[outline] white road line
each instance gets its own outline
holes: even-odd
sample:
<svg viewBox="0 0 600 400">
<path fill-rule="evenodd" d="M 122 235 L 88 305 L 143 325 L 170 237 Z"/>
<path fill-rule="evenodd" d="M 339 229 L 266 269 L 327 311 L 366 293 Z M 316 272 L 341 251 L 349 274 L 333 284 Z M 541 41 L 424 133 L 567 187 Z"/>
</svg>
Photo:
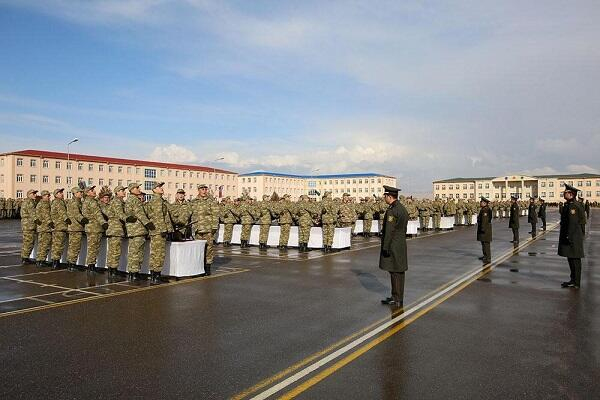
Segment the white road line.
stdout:
<svg viewBox="0 0 600 400">
<path fill-rule="evenodd" d="M 84 289 L 88 289 L 86 288 L 81 289 L 75 288 L 70 288 L 52 284 L 48 284 L 34 281 L 30 281 L 13 278 L 4 277 L 3 279 L 24 283 L 33 284 L 42 287 L 50 287 L 54 288 L 63 289 L 63 291 L 78 291 L 90 294 L 96 295 L 99 293 L 89 292 L 88 292 Z M 88 287 L 90 288 L 99 287 L 104 285 L 98 285 L 100 286 Z"/>
</svg>

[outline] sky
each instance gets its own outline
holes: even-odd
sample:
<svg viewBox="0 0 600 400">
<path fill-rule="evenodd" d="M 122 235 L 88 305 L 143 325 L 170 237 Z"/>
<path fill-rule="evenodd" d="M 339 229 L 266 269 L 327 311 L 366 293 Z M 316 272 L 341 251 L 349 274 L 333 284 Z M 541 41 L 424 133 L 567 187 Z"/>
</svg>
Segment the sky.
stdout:
<svg viewBox="0 0 600 400">
<path fill-rule="evenodd" d="M 27 149 L 66 151 L 66 143 L 75 137 L 81 140 L 70 148 L 76 153 L 209 165 L 242 173 L 259 170 L 299 174 L 321 174 L 375 172 L 395 176 L 406 194 L 431 194 L 431 181 L 453 177 L 498 176 L 507 174 L 600 173 L 600 1 L 487 1 L 347 1 L 79 0 L 0 0 L 0 151 Z"/>
</svg>

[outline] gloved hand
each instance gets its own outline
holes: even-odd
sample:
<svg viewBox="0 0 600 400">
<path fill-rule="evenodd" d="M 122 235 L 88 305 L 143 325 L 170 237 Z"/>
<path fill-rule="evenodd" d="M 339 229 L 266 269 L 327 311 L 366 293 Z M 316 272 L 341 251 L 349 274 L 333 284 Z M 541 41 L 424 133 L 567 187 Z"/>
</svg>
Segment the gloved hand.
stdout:
<svg viewBox="0 0 600 400">
<path fill-rule="evenodd" d="M 382 250 L 382 254 L 384 258 L 389 258 L 391 255 L 389 251 L 387 250 Z"/>
<path fill-rule="evenodd" d="M 146 229 L 150 230 L 154 230 L 156 229 L 155 225 L 151 222 L 149 222 L 145 225 Z"/>
<path fill-rule="evenodd" d="M 105 231 L 108 229 L 109 225 L 108 223 L 103 223 L 102 225 L 102 229 Z"/>
<path fill-rule="evenodd" d="M 89 223 L 89 219 L 88 219 L 85 217 L 84 216 L 81 220 L 81 224 L 85 225 Z"/>
<path fill-rule="evenodd" d="M 126 222 L 131 223 L 133 223 L 137 221 L 137 218 L 135 216 L 131 216 L 131 215 L 126 217 Z"/>
<path fill-rule="evenodd" d="M 41 225 L 41 221 L 39 219 L 35 219 L 34 222 L 36 225 Z"/>
<path fill-rule="evenodd" d="M 68 226 L 69 225 L 73 222 L 68 218 L 65 220 L 65 222 Z"/>
<path fill-rule="evenodd" d="M 49 226 L 50 229 L 54 229 L 55 228 L 55 224 L 52 222 L 50 222 L 48 226 Z"/>
</svg>

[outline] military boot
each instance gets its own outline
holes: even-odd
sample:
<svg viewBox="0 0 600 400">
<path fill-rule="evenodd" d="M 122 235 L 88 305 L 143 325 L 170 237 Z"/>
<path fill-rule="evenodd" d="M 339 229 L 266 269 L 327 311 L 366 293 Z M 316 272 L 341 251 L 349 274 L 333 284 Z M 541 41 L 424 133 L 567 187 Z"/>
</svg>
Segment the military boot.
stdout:
<svg viewBox="0 0 600 400">
<path fill-rule="evenodd" d="M 36 261 L 36 265 L 38 268 L 42 268 L 44 265 L 45 264 L 44 261 Z"/>
<path fill-rule="evenodd" d="M 230 247 L 230 242 L 223 242 L 223 246 L 226 247 Z"/>
<path fill-rule="evenodd" d="M 53 260 L 52 263 L 52 269 L 58 269 L 60 266 L 60 260 Z"/>
<path fill-rule="evenodd" d="M 108 269 L 108 273 L 109 277 L 115 277 L 117 274 L 117 268 L 111 268 L 109 267 Z"/>
<path fill-rule="evenodd" d="M 32 261 L 28 258 L 22 258 L 21 264 L 24 265 L 32 263 L 30 262 Z"/>
<path fill-rule="evenodd" d="M 68 263 L 67 266 L 67 268 L 69 272 L 73 272 L 77 270 L 76 265 L 73 263 Z"/>
<path fill-rule="evenodd" d="M 95 264 L 89 264 L 87 268 L 89 272 L 94 272 L 96 269 Z"/>
<path fill-rule="evenodd" d="M 205 274 L 206 276 L 210 276 L 211 274 L 211 264 L 209 263 L 210 264 L 205 264 Z"/>
</svg>

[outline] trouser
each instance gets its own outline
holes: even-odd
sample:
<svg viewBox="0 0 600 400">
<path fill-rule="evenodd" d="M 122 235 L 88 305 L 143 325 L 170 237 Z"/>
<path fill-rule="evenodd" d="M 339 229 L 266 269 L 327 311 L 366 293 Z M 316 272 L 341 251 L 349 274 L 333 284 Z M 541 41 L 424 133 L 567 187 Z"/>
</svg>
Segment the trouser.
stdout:
<svg viewBox="0 0 600 400">
<path fill-rule="evenodd" d="M 544 217 L 541 218 L 542 224 L 542 230 L 545 231 L 546 231 L 546 218 Z"/>
<path fill-rule="evenodd" d="M 280 230 L 279 245 L 282 246 L 287 246 L 288 244 L 291 225 L 292 224 L 280 224 Z"/>
<path fill-rule="evenodd" d="M 372 224 L 373 220 L 371 219 L 367 219 L 363 220 L 363 233 L 367 234 L 371 233 Z"/>
<path fill-rule="evenodd" d="M 34 247 L 35 239 L 35 231 L 34 231 L 26 230 L 28 231 L 23 231 L 22 235 L 23 235 L 22 251 L 21 256 L 23 258 L 29 258 Z"/>
<path fill-rule="evenodd" d="M 67 234 L 66 231 L 53 231 L 52 236 L 51 259 L 60 261 L 64 250 L 66 238 Z"/>
<path fill-rule="evenodd" d="M 96 265 L 97 257 L 99 252 L 102 235 L 102 233 L 92 232 L 90 233 L 86 233 L 87 241 L 87 250 L 86 265 Z"/>
<path fill-rule="evenodd" d="M 392 298 L 395 302 L 399 303 L 403 303 L 404 288 L 405 278 L 405 272 L 390 272 L 391 284 L 391 292 Z"/>
<path fill-rule="evenodd" d="M 262 224 L 260 225 L 259 238 L 259 243 L 262 244 L 266 244 L 268 240 L 268 237 L 270 228 L 270 224 Z"/>
<path fill-rule="evenodd" d="M 381 233 L 383 228 L 384 220 L 385 219 L 381 218 L 379 220 L 378 232 L 379 231 L 378 233 Z"/>
<path fill-rule="evenodd" d="M 78 260 L 79 254 L 81 250 L 81 245 L 83 236 L 83 232 L 77 232 L 73 231 L 68 233 L 68 239 L 67 262 L 70 264 L 76 264 Z"/>
<path fill-rule="evenodd" d="M 428 229 L 430 216 L 422 216 L 421 215 L 420 220 L 421 229 Z"/>
<path fill-rule="evenodd" d="M 512 228 L 513 236 L 513 242 L 519 242 L 519 229 L 518 227 L 514 227 Z"/>
<path fill-rule="evenodd" d="M 150 235 L 150 250 L 149 269 L 150 271 L 159 272 L 161 271 L 164 263 L 166 252 L 166 238 L 159 234 L 157 235 Z M 210 242 L 212 248 L 212 233 L 211 235 Z"/>
<path fill-rule="evenodd" d="M 250 239 L 252 225 L 250 224 L 242 224 L 241 239 L 243 241 L 249 241 Z"/>
<path fill-rule="evenodd" d="M 580 286 L 581 274 L 582 263 L 581 262 L 581 258 L 568 258 L 568 261 L 570 269 L 570 281 L 578 286 Z"/>
<path fill-rule="evenodd" d="M 118 236 L 112 236 L 107 238 L 107 255 L 106 266 L 109 268 L 118 268 L 120 263 L 121 251 L 121 246 L 122 238 Z"/>
<path fill-rule="evenodd" d="M 356 226 L 356 221 L 355 221 L 351 223 L 351 234 L 353 235 L 355 234 Z"/>
<path fill-rule="evenodd" d="M 467 213 L 465 216 L 466 220 L 465 224 L 469 226 L 473 225 L 472 224 L 472 220 L 473 214 L 471 213 Z"/>
<path fill-rule="evenodd" d="M 490 242 L 486 242 L 482 241 L 481 244 L 482 245 L 483 261 L 487 263 L 491 262 L 491 249 Z"/>
<path fill-rule="evenodd" d="M 206 241 L 206 245 L 205 264 L 212 264 L 214 259 L 214 249 L 212 237 L 212 232 L 207 232 L 205 233 L 196 233 L 195 238 L 197 240 L 204 240 Z"/>
<path fill-rule="evenodd" d="M 441 225 L 441 215 L 439 214 L 434 214 L 432 218 L 433 218 L 433 228 L 435 229 L 439 229 Z"/>
<path fill-rule="evenodd" d="M 323 237 L 323 245 L 326 246 L 332 246 L 333 242 L 334 235 L 335 229 L 335 225 L 333 224 L 324 224 L 322 225 Z"/>
<path fill-rule="evenodd" d="M 224 231 L 223 242 L 231 243 L 233 231 L 234 224 L 230 223 L 226 223 L 225 225 L 224 223 Z"/>
<path fill-rule="evenodd" d="M 456 214 L 455 217 L 455 225 L 462 225 L 463 223 L 462 219 L 463 215 L 464 214 Z"/>
<path fill-rule="evenodd" d="M 537 224 L 532 222 L 531 225 L 531 231 L 532 237 L 536 237 L 537 232 L 537 228 L 536 226 Z"/>
<path fill-rule="evenodd" d="M 51 247 L 52 241 L 52 232 L 38 232 L 38 244 L 36 261 L 46 261 L 49 252 Z"/>
<path fill-rule="evenodd" d="M 307 244 L 309 242 L 311 226 L 309 225 L 299 225 L 298 229 L 299 231 L 299 243 L 303 243 Z"/>
<path fill-rule="evenodd" d="M 144 258 L 144 247 L 146 239 L 145 236 L 138 236 L 129 238 L 128 248 L 127 263 L 127 272 L 139 272 Z"/>
</svg>

